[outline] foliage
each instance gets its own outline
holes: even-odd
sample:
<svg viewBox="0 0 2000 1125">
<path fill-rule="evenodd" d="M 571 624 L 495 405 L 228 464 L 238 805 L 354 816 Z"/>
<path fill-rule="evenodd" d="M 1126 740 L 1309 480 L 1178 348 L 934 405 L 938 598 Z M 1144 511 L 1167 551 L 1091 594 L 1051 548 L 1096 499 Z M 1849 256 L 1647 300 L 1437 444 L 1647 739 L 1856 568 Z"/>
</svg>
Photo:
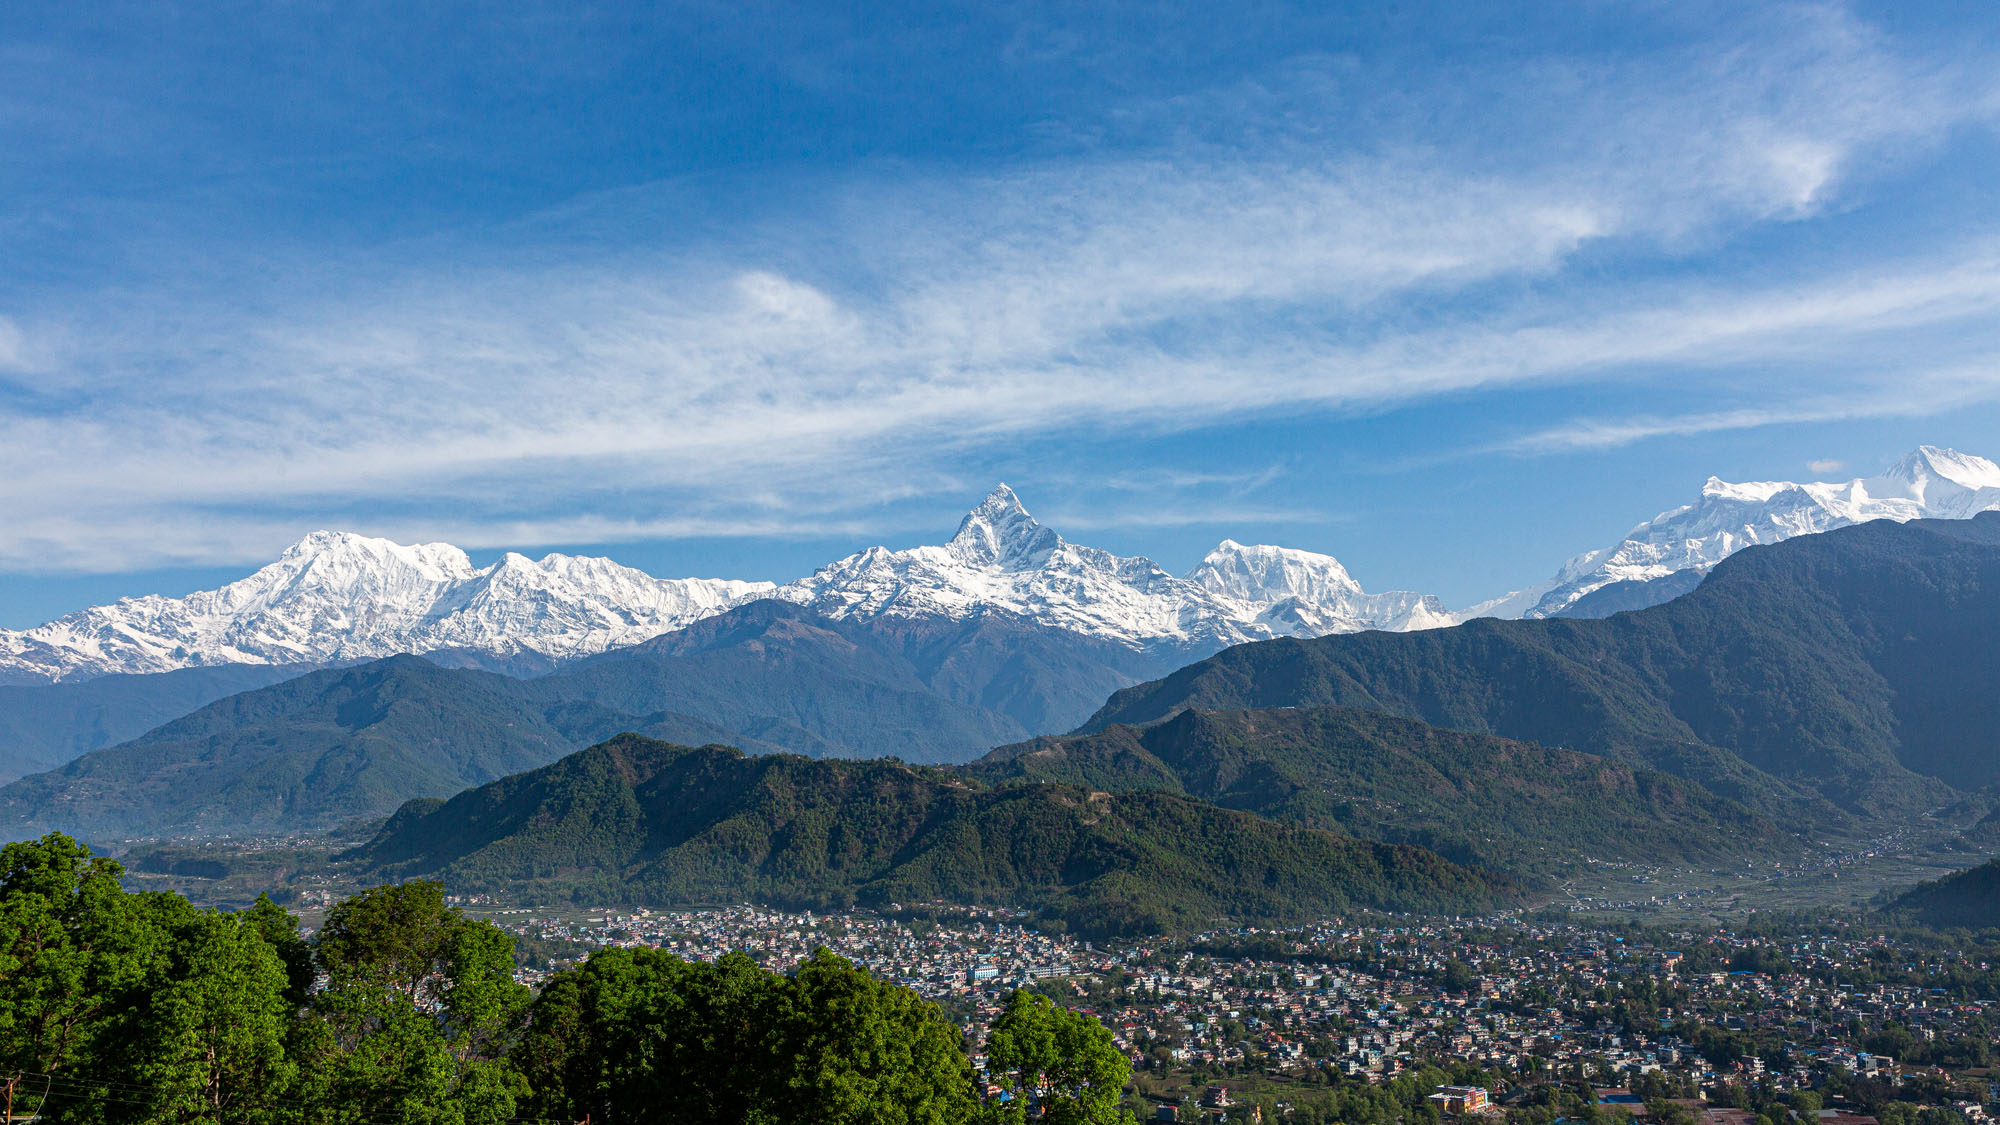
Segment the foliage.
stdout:
<svg viewBox="0 0 2000 1125">
<path fill-rule="evenodd" d="M 0 1069 L 42 1078 L 39 1090 L 27 1086 L 43 1119 L 58 1121 L 263 1120 L 263 1092 L 291 1084 L 296 1070 L 282 1048 L 296 1008 L 287 995 L 291 982 L 284 953 L 267 938 L 267 918 L 196 911 L 178 895 L 125 893 L 119 885 L 120 866 L 59 835 L 0 850 Z"/>
<path fill-rule="evenodd" d="M 1243 711 L 1188 710 L 1151 727 L 1114 726 L 1094 733 L 1003 747 L 964 770 L 985 780 L 1037 779 L 1115 791 L 1152 789 L 1184 793 L 1236 809 L 1368 838 L 1425 846 L 1459 862 L 1545 874 L 1581 856 L 1703 862 L 1725 857 L 1792 854 L 1798 845 L 1775 826 L 1732 800 L 1717 797 L 1691 782 L 1614 759 L 1433 726 L 1380 712 L 1325 707 Z"/>
<path fill-rule="evenodd" d="M 932 901 L 1017 903 L 1038 906 L 1084 935 L 1154 932 L 1198 925 L 1220 916 L 1267 922 L 1297 920 L 1359 907 L 1455 913 L 1485 909 L 1515 893 L 1506 880 L 1458 866 L 1417 848 L 1377 844 L 1289 826 L 1162 792 L 1105 795 L 1058 784 L 981 789 L 950 773 L 892 762 L 815 761 L 788 755 L 752 757 L 719 746 L 690 750 L 629 735 L 437 804 L 414 804 L 398 813 L 358 857 L 383 876 L 442 876 L 467 893 L 503 888 L 515 898 L 666 904 L 752 898 L 814 908 Z"/>
<path fill-rule="evenodd" d="M 355 1120 L 418 1125 L 497 1125 L 536 1116 L 569 1120 L 858 1125 L 970 1125 L 985 1114 L 958 1028 L 912 991 L 885 983 L 822 949 L 785 975 L 765 970 L 739 953 L 701 964 L 646 948 L 603 950 L 554 977 L 537 999 L 513 979 L 514 947 L 508 935 L 445 904 L 438 883 L 414 882 L 376 887 L 337 904 L 312 942 L 301 939 L 294 919 L 266 900 L 239 913 L 197 910 L 179 895 L 123 891 L 119 865 L 54 834 L 0 850 L 0 1070 L 34 1078 L 18 1089 L 14 1111 L 57 1125 L 334 1125 Z M 1103 1027 L 1084 1017 L 1018 1005 L 993 1049 L 1050 1080 L 1052 1121 L 1099 1122 L 1106 1090 L 1114 1102 L 1126 1072 Z"/>
<path fill-rule="evenodd" d="M 839 1125 L 919 1125 L 966 1121 L 975 1108 L 972 1074 L 953 1027 L 912 992 L 879 982 L 843 960 L 821 950 L 789 977 L 767 972 L 739 953 L 709 963 L 691 963 L 653 949 L 605 950 L 551 981 L 533 1008 L 530 1028 L 519 1050 L 520 1066 L 537 1091 L 536 1112 L 569 1120 L 648 1120 L 672 1123 L 816 1121 Z"/>
<path fill-rule="evenodd" d="M 1048 1125 L 1111 1125 L 1131 1118 L 1119 1109 L 1122 1090 L 1131 1077 L 1130 1063 L 1114 1045 L 1108 1029 L 1090 1016 L 1058 1007 L 1046 997 L 1021 990 L 1013 994 L 989 1033 L 986 1048 L 988 1069 L 1012 1096 L 1001 1119 L 1014 1122 L 1027 1121 L 1031 1106 Z"/>
</svg>

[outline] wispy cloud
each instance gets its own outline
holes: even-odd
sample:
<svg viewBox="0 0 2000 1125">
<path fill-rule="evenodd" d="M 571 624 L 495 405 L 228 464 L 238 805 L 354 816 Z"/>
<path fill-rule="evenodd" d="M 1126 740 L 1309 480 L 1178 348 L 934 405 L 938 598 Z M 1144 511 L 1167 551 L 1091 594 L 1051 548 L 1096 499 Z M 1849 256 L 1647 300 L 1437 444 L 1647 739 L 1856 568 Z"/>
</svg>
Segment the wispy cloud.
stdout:
<svg viewBox="0 0 2000 1125">
<path fill-rule="evenodd" d="M 1579 418 L 1484 447 L 1483 452 L 1541 453 L 1618 448 L 1655 437 L 1696 435 L 1792 424 L 1833 422 L 1867 418 L 1929 417 L 1972 405 L 2000 402 L 2000 364 L 1990 360 L 1969 367 L 1912 371 L 1904 366 L 1881 373 L 1881 382 L 1830 395 L 1803 395 L 1782 405 L 1669 415 L 1641 415 L 1617 418 Z M 1839 462 L 1811 462 L 1814 472 L 1830 471 L 1816 466 Z"/>
<path fill-rule="evenodd" d="M 953 456 L 1061 430 L 1171 431 L 1278 412 L 1360 411 L 1512 387 L 1647 379 L 1667 365 L 1721 382 L 1755 369 L 1769 400 L 1676 417 L 1573 421 L 1502 444 L 1512 452 L 1605 447 L 1664 434 L 1930 408 L 2000 394 L 1992 369 L 2000 258 L 1978 246 L 1842 264 L 1830 277 L 1744 269 L 1692 287 L 1672 268 L 1689 254 L 1762 225 L 1805 222 L 1839 207 L 1841 190 L 1996 114 L 1995 67 L 1911 62 L 1837 9 L 1797 8 L 1719 42 L 1614 65 L 1548 58 L 1520 73 L 1474 73 L 1461 115 L 1526 115 L 1507 128 L 1519 152 L 1413 132 L 1392 143 L 1333 147 L 1310 115 L 1341 112 L 1295 73 L 1289 124 L 1251 149 L 1204 125 L 1169 155 L 1074 157 L 976 174 L 917 168 L 867 170 L 692 248 L 610 252 L 557 242 L 527 264 L 469 252 L 449 270 L 396 256 L 281 271 L 276 290 L 242 312 L 211 296 L 179 300 L 155 293 L 69 308 L 60 344 L 19 379 L 44 405 L 0 412 L 0 566 L 110 567 L 258 557 L 306 521 L 339 519 L 481 546 L 850 527 L 859 505 L 951 484 Z M 602 209 L 645 208 L 644 193 L 584 204 L 548 221 L 556 228 L 618 226 Z M 1178 107 L 1199 126 L 1236 118 L 1244 91 L 1205 91 Z M 1955 373 L 1902 388 L 1912 358 Z M 0 319 L 0 370 L 22 346 Z M 1851 388 L 1829 398 L 1819 385 L 1830 365 Z M 1627 265 L 1611 282 L 1595 263 L 1608 256 Z"/>
</svg>

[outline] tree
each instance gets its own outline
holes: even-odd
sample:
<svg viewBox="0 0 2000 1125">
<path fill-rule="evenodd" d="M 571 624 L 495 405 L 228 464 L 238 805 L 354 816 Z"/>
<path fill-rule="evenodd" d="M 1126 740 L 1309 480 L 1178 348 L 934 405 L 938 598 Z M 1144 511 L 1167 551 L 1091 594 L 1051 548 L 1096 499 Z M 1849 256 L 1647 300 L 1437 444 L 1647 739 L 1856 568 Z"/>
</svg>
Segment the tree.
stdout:
<svg viewBox="0 0 2000 1125">
<path fill-rule="evenodd" d="M 1044 996 L 1017 990 L 989 1032 L 986 1049 L 989 1073 L 1014 1095 L 1006 1114 L 1014 1121 L 1025 1121 L 1029 1101 L 1039 1106 L 1047 1125 L 1108 1125 L 1131 1118 L 1118 1107 L 1122 1089 L 1130 1077 L 1130 1063 L 1113 1044 L 1109 1030 L 1092 1017 L 1059 1007 Z"/>
<path fill-rule="evenodd" d="M 285 1050 L 298 1006 L 287 997 L 289 978 L 280 952 L 264 937 L 271 918 L 197 910 L 177 894 L 127 894 L 119 884 L 120 867 L 64 836 L 54 834 L 0 850 L 0 1067 L 48 1074 L 49 1105 L 13 1107 L 63 1122 L 263 1121 L 296 1072 Z"/>
<path fill-rule="evenodd" d="M 975 1108 L 973 1072 L 960 1047 L 958 1031 L 943 1020 L 935 1007 L 907 989 L 885 985 L 844 959 L 821 948 L 805 960 L 781 992 L 786 1000 L 780 1053 L 786 1058 L 787 1097 L 794 1119 L 850 1125 L 938 1125 L 965 1120 Z"/>
<path fill-rule="evenodd" d="M 770 972 L 736 952 L 709 963 L 692 963 L 653 949 L 614 949 L 597 952 L 580 966 L 553 978 L 531 1009 L 529 1030 L 514 1055 L 536 1094 L 536 1112 L 576 1120 L 587 1114 L 605 1121 L 716 1122 L 755 1123 L 806 1120 L 844 1125 L 940 1125 L 968 1120 L 975 1108 L 972 1072 L 958 1045 L 958 1032 L 914 993 L 879 981 L 823 949 L 804 961 L 790 978 Z"/>
<path fill-rule="evenodd" d="M 284 1048 L 297 1007 L 287 999 L 288 979 L 283 961 L 252 919 L 193 909 L 179 896 L 150 895 L 142 905 L 164 936 L 163 957 L 154 964 L 115 1048 L 99 1052 L 100 1071 L 152 1089 L 156 1100 L 146 1119 L 165 1121 L 259 1121 L 270 1119 L 272 1095 L 291 1087 L 297 1069 Z"/>
<path fill-rule="evenodd" d="M 489 922 L 474 920 L 445 905 L 440 883 L 415 882 L 374 888 L 344 901 L 331 912 L 313 948 L 329 979 L 326 988 L 312 998 L 312 1020 L 302 1032 L 306 1070 L 314 1080 L 313 1098 L 335 1115 L 401 1118 L 451 1125 L 508 1119 L 527 1092 L 524 1081 L 501 1058 L 527 1007 L 530 992 L 513 980 L 512 939 Z"/>
<path fill-rule="evenodd" d="M 147 942 L 139 940 L 119 878 L 122 868 L 113 861 L 92 856 L 86 847 L 59 833 L 35 841 L 10 844 L 0 851 L 0 999 L 0 1068 L 15 1072 L 64 1073 L 88 1056 L 143 977 Z"/>
</svg>

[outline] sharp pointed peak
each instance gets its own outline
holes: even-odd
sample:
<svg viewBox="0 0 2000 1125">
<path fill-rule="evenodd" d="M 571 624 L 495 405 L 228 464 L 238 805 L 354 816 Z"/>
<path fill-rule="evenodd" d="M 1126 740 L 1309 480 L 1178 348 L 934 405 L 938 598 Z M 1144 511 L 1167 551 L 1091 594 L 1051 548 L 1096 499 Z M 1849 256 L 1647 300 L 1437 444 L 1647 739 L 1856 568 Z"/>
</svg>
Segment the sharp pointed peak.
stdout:
<svg viewBox="0 0 2000 1125">
<path fill-rule="evenodd" d="M 947 548 L 966 561 L 982 565 L 1015 561 L 1029 555 L 1062 545 L 1060 537 L 1037 522 L 1027 511 L 1011 488 L 1002 482 L 965 516 Z"/>
<path fill-rule="evenodd" d="M 973 510 L 973 514 L 1005 514 L 1018 513 L 1022 515 L 1028 515 L 1018 496 L 1012 488 L 1004 482 L 1000 482 L 991 490 Z"/>
</svg>

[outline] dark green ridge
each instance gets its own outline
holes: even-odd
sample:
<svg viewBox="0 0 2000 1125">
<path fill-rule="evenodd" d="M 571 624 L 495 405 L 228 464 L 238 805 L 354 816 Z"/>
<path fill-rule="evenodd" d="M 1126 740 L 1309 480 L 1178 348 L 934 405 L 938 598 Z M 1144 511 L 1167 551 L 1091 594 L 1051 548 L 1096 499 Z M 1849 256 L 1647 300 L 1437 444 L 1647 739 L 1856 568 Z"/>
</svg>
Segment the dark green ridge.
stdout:
<svg viewBox="0 0 2000 1125">
<path fill-rule="evenodd" d="M 1615 757 L 1676 773 L 1798 826 L 1826 823 L 1832 812 L 1802 792 L 1860 814 L 1918 815 L 2000 780 L 2000 582 L 2000 512 L 1962 521 L 1877 522 L 1743 551 L 1720 564 L 1696 590 L 1663 605 L 1597 620 L 1475 621 L 1459 627 L 1410 634 L 1366 633 L 1242 645 L 1115 695 L 1081 730 L 1156 723 L 1183 710 L 1345 706 L 1392 713 L 1452 729 L 1489 733 Z"/>
<path fill-rule="evenodd" d="M 1888 913 L 1902 919 L 1941 929 L 1959 928 L 1974 929 L 2000 928 L 2000 858 L 1976 867 L 1955 873 L 1938 880 L 1923 883 L 1894 899 L 1886 909 Z"/>
<path fill-rule="evenodd" d="M 1370 839 L 1423 845 L 1455 861 L 1523 874 L 1555 874 L 1584 859 L 1653 861 L 1692 864 L 1733 859 L 1797 855 L 1798 841 L 1736 801 L 1717 797 L 1692 782 L 1617 760 L 1485 735 L 1445 730 L 1382 713 L 1340 707 L 1219 712 L 1189 710 L 1148 728 L 1119 725 L 1088 735 L 1038 739 L 997 750 L 963 771 L 988 782 L 1043 780 L 1113 791 L 1158 790 L 1191 795 L 1230 808 Z"/>
<path fill-rule="evenodd" d="M 1055 783 L 986 788 L 948 771 L 889 761 L 814 760 L 792 755 L 750 757 L 727 747 L 691 748 L 623 735 L 543 768 L 479 787 L 446 801 L 412 802 L 397 813 L 370 844 L 348 856 L 377 878 L 435 876 L 459 892 L 503 891 L 516 901 L 675 904 L 744 900 L 823 908 L 932 901 L 1024 905 L 1053 913 L 1092 933 L 1179 930 L 1223 918 L 1271 925 L 1359 909 L 1454 913 L 1486 910 L 1519 899 L 1520 887 L 1508 878 L 1454 864 L 1422 848 L 1375 843 L 1283 824 L 1164 792 L 1110 794 Z"/>
</svg>

